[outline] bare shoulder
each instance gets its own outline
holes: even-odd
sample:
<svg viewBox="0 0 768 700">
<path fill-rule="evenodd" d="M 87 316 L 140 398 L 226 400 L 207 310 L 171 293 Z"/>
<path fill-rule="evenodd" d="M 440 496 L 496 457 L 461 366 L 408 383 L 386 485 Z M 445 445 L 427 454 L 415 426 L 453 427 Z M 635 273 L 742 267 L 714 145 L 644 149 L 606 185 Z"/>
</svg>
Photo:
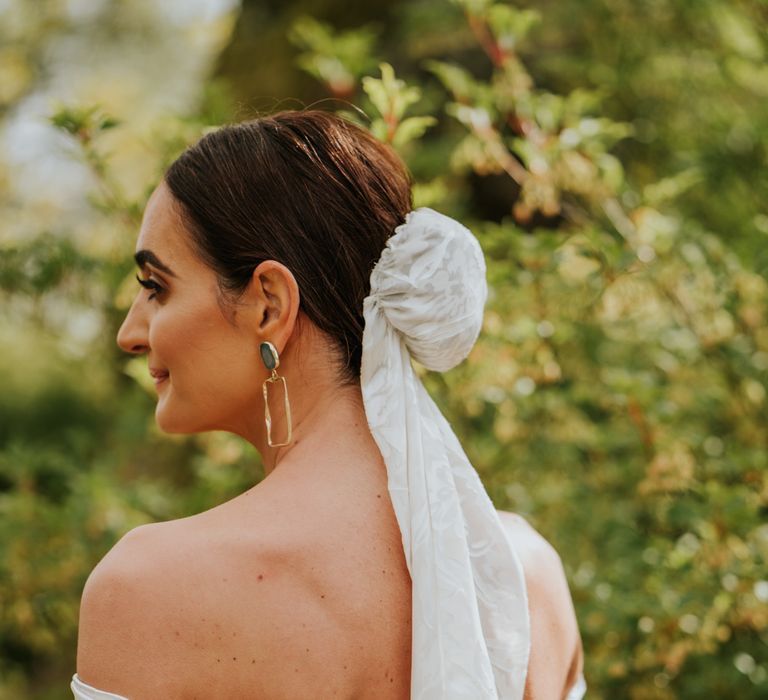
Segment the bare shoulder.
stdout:
<svg viewBox="0 0 768 700">
<path fill-rule="evenodd" d="M 349 632 L 337 612 L 350 606 L 345 598 L 335 607 L 332 587 L 314 585 L 318 572 L 306 563 L 317 563 L 298 547 L 309 547 L 295 537 L 281 537 L 245 521 L 220 518 L 220 512 L 138 527 L 125 535 L 91 573 L 83 593 L 80 612 L 77 673 L 86 684 L 136 700 L 195 697 L 320 697 L 312 691 L 320 678 L 331 678 L 339 689 L 354 683 L 348 645 L 338 652 Z"/>
<path fill-rule="evenodd" d="M 136 527 L 123 536 L 92 571 L 84 587 L 80 608 L 77 659 L 77 673 L 84 682 L 101 689 L 133 698 L 151 697 L 168 692 L 168 679 L 157 673 L 157 661 L 165 657 L 170 639 L 179 628 L 174 617 L 178 607 L 171 604 L 171 597 L 178 584 L 173 578 L 174 531 L 165 522 Z"/>
<path fill-rule="evenodd" d="M 541 556 L 549 566 L 560 564 L 560 558 L 553 546 L 522 516 L 516 513 L 498 510 L 497 511 L 508 536 L 516 546 L 519 555 L 533 558 L 537 561 L 541 561 Z"/>
<path fill-rule="evenodd" d="M 188 528 L 180 525 L 183 521 L 170 521 L 139 526 L 123 536 L 92 571 L 85 585 L 80 606 L 77 655 L 77 673 L 84 682 L 103 690 L 133 698 L 182 697 L 187 689 L 182 684 L 195 676 L 186 672 L 211 661 L 208 657 L 211 646 L 202 631 L 200 620 L 206 607 L 205 593 L 210 587 L 201 574 L 213 560 L 197 546 Z"/>
<path fill-rule="evenodd" d="M 519 557 L 524 570 L 531 618 L 531 651 L 525 697 L 540 700 L 560 700 L 574 684 L 583 667 L 583 650 L 573 603 L 561 558 L 555 548 L 523 517 L 514 513 L 499 511 L 500 519 Z"/>
</svg>

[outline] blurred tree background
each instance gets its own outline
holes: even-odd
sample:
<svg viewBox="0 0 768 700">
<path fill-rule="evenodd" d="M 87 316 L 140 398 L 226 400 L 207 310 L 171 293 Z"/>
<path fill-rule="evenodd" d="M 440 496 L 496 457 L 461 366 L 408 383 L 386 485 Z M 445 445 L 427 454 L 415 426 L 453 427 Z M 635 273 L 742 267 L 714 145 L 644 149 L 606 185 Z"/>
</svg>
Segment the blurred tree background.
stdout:
<svg viewBox="0 0 768 700">
<path fill-rule="evenodd" d="M 0 3 L 0 577 L 0 698 L 66 699 L 74 666 L 79 595 L 89 571 L 119 537 L 137 524 L 191 515 L 236 495 L 263 476 L 255 449 L 227 435 L 165 436 L 156 429 L 145 361 L 124 357 L 113 339 L 136 289 L 131 259 L 144 201 L 170 159 L 211 125 L 283 109 L 311 106 L 345 112 L 397 147 L 414 174 L 417 205 L 432 206 L 469 224 L 486 252 L 491 291 L 482 336 L 466 363 L 445 375 L 424 372 L 424 382 L 450 419 L 498 507 L 521 512 L 555 545 L 564 560 L 584 638 L 589 699 L 764 698 L 768 693 L 768 428 L 765 417 L 768 382 L 768 172 L 765 158 L 768 144 L 768 5 L 762 0 L 565 0 L 424 0 L 387 2 L 186 0 L 5 0 Z"/>
</svg>

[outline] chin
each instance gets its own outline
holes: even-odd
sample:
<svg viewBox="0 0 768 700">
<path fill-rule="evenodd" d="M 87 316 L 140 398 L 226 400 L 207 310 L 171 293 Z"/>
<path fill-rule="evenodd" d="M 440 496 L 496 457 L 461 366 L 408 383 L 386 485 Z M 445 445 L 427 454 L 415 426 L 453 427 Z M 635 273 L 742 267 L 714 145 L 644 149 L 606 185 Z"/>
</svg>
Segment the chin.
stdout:
<svg viewBox="0 0 768 700">
<path fill-rule="evenodd" d="M 201 425 L 199 421 L 190 416 L 184 416 L 178 412 L 170 411 L 159 403 L 155 413 L 156 424 L 161 431 L 168 434 L 192 434 L 206 431 L 210 428 Z"/>
<path fill-rule="evenodd" d="M 167 434 L 191 434 L 198 431 L 188 429 L 186 425 L 178 423 L 177 421 L 169 420 L 158 415 L 156 415 L 156 424 L 161 431 Z"/>
<path fill-rule="evenodd" d="M 216 423 L 211 421 L 209 415 L 202 419 L 200 415 L 192 415 L 166 405 L 162 401 L 156 406 L 155 416 L 155 420 L 158 427 L 162 432 L 169 434 L 193 434 L 226 429 L 221 427 Z"/>
</svg>

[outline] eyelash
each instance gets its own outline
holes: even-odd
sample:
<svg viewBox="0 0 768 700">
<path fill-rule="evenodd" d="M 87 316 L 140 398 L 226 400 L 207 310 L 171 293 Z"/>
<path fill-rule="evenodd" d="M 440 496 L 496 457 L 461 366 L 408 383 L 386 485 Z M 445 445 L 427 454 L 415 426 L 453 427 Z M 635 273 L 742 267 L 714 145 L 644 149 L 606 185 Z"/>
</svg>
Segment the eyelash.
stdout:
<svg viewBox="0 0 768 700">
<path fill-rule="evenodd" d="M 162 293 L 165 290 L 153 280 L 149 279 L 143 279 L 136 275 L 136 278 L 140 285 L 146 289 L 153 290 L 153 293 L 149 295 L 148 300 L 153 300 L 157 295 Z"/>
</svg>

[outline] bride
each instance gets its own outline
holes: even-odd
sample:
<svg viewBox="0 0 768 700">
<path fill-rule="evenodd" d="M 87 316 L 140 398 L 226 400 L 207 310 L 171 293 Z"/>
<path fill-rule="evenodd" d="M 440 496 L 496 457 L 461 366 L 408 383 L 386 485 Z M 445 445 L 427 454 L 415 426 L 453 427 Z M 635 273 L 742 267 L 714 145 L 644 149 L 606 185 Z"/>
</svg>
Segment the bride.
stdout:
<svg viewBox="0 0 768 700">
<path fill-rule="evenodd" d="M 123 351 L 145 355 L 157 390 L 156 422 L 168 434 L 226 430 L 247 439 L 261 454 L 267 478 L 234 499 L 191 517 L 137 527 L 124 536 L 91 572 L 82 596 L 74 693 L 79 699 L 326 698 L 457 700 L 579 699 L 585 691 L 581 639 L 560 556 L 520 515 L 496 511 L 452 431 L 411 368 L 411 357 L 429 369 L 444 372 L 466 357 L 479 334 L 486 295 L 485 263 L 477 240 L 461 224 L 430 209 L 413 210 L 409 177 L 393 151 L 353 124 L 321 111 L 287 112 L 223 128 L 207 135 L 172 164 L 147 204 L 136 248 L 140 289 L 117 337 Z"/>
</svg>

